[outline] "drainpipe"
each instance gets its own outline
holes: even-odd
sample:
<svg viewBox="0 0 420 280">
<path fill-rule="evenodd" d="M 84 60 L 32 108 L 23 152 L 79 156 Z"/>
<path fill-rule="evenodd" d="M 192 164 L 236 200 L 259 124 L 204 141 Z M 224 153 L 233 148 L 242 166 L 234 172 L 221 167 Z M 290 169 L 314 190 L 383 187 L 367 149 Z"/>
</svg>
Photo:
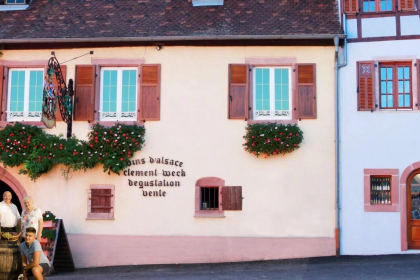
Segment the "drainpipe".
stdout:
<svg viewBox="0 0 420 280">
<path fill-rule="evenodd" d="M 336 179 L 335 177 L 336 185 L 336 226 L 335 230 L 336 252 L 336 256 L 340 256 L 340 222 L 341 224 L 340 217 L 340 194 L 339 159 L 339 112 L 338 108 L 339 104 L 338 85 L 338 59 L 339 41 L 339 37 L 334 37 L 335 53 L 334 67 L 335 97 L 335 140 L 335 155 L 336 153 L 335 162 L 335 169 Z"/>
<path fill-rule="evenodd" d="M 336 250 L 336 256 L 340 256 L 341 244 L 340 245 L 341 240 L 340 238 L 341 234 L 340 232 L 341 226 L 341 193 L 340 170 L 340 120 L 339 111 L 339 89 L 338 70 L 342 67 L 347 66 L 347 41 L 344 37 L 344 63 L 338 64 L 339 54 L 339 42 L 340 38 L 337 36 L 334 37 L 335 55 L 335 102 L 336 100 L 335 109 L 335 152 L 336 156 L 335 160 L 336 184 L 336 226 L 335 230 Z M 344 34 L 346 34 L 346 15 L 343 15 L 343 26 Z"/>
</svg>

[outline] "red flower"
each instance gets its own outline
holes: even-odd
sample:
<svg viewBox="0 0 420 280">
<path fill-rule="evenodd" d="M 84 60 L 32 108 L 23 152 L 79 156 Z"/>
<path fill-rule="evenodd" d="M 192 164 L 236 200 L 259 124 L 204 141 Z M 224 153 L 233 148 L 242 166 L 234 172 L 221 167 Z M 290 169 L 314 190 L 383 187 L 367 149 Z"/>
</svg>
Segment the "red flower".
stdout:
<svg viewBox="0 0 420 280">
<path fill-rule="evenodd" d="M 119 160 L 123 161 L 125 159 L 122 158 Z"/>
</svg>

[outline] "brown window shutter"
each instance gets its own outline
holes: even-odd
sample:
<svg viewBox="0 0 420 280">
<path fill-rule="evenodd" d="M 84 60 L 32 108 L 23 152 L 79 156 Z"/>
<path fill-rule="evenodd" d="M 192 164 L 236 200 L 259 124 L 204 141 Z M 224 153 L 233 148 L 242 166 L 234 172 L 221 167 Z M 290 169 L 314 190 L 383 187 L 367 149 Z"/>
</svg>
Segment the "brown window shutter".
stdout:
<svg viewBox="0 0 420 280">
<path fill-rule="evenodd" d="M 229 103 L 228 112 L 228 119 L 247 119 L 248 117 L 249 84 L 248 80 L 249 74 L 249 64 L 229 64 L 229 86 L 228 105 Z"/>
<path fill-rule="evenodd" d="M 317 119 L 316 106 L 316 64 L 297 64 L 297 88 L 296 92 L 297 96 L 295 100 L 296 102 L 297 118 L 304 119 Z"/>
<path fill-rule="evenodd" d="M 59 95 L 59 92 L 57 78 L 55 74 L 54 75 L 52 81 L 55 89 L 57 90 L 57 95 Z M 60 66 L 63 77 L 63 78 L 66 84 L 66 71 L 67 67 L 66 65 L 62 65 Z M 56 117 L 56 121 L 63 121 L 59 108 L 58 101 L 57 104 L 57 108 Z M 63 84 L 62 86 L 64 86 Z M 67 84 L 66 85 L 67 87 Z"/>
<path fill-rule="evenodd" d="M 95 81 L 95 65 L 76 65 L 75 82 L 75 88 L 74 111 L 74 120 L 79 121 L 94 121 L 94 105 L 95 97 L 94 99 Z"/>
<path fill-rule="evenodd" d="M 374 61 L 366 61 L 364 62 L 358 62 L 358 68 L 357 66 L 358 71 L 357 75 L 358 79 L 358 86 L 357 90 L 358 94 L 358 111 L 368 111 L 375 110 L 375 81 L 374 77 L 375 73 L 374 68 Z"/>
<path fill-rule="evenodd" d="M 221 210 L 242 210 L 242 186 L 224 186 L 222 189 L 222 197 L 223 209 Z"/>
<path fill-rule="evenodd" d="M 358 11 L 358 0 L 344 0 L 344 12 L 348 14 L 356 14 Z"/>
<path fill-rule="evenodd" d="M 156 121 L 160 120 L 160 104 L 161 72 L 161 68 L 160 64 L 152 65 L 154 64 L 144 64 L 140 66 L 140 97 L 138 101 L 138 120 L 141 121 L 145 120 L 148 121 Z"/>
<path fill-rule="evenodd" d="M 111 200 L 112 196 L 111 189 L 92 189 L 91 192 L 91 213 L 110 213 L 112 208 L 111 205 Z"/>
<path fill-rule="evenodd" d="M 417 0 L 398 0 L 398 9 L 401 11 L 410 11 L 415 10 L 415 1 Z"/>
<path fill-rule="evenodd" d="M 416 61 L 417 67 L 417 102 L 416 107 L 419 108 L 420 108 L 420 59 Z"/>
</svg>

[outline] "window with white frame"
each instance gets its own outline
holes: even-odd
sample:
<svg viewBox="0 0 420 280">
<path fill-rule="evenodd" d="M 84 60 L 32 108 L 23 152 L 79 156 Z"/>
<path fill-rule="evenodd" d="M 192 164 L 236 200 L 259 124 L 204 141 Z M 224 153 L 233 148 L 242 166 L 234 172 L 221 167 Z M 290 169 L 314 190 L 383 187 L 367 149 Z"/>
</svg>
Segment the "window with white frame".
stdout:
<svg viewBox="0 0 420 280">
<path fill-rule="evenodd" d="M 291 67 L 255 67 L 253 70 L 253 96 L 254 120 L 288 120 L 292 119 L 292 101 L 291 78 Z"/>
<path fill-rule="evenodd" d="M 137 94 L 138 90 L 137 81 L 137 68 L 133 67 L 102 67 L 101 72 L 100 99 L 100 121 L 133 121 L 137 119 Z"/>
<path fill-rule="evenodd" d="M 40 121 L 42 114 L 42 103 L 44 79 L 44 69 L 27 68 L 25 69 L 11 69 L 9 72 L 7 112 L 7 121 L 22 121 L 27 120 Z"/>
</svg>

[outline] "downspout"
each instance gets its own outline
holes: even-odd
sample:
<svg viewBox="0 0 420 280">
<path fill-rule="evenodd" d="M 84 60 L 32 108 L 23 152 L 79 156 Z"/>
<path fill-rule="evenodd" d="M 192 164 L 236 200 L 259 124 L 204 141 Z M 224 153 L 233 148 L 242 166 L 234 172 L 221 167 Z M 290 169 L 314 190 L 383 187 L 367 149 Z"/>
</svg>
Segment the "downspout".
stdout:
<svg viewBox="0 0 420 280">
<path fill-rule="evenodd" d="M 340 205 L 341 198 L 340 165 L 340 135 L 339 96 L 339 81 L 338 70 L 342 67 L 347 66 L 347 41 L 344 37 L 344 43 L 343 47 L 344 51 L 344 63 L 340 64 L 338 63 L 339 57 L 339 41 L 341 39 L 337 36 L 334 37 L 335 55 L 335 102 L 336 100 L 335 109 L 335 152 L 336 156 L 335 160 L 336 176 L 336 224 L 335 232 L 336 250 L 336 256 L 340 256 L 341 246 L 341 235 L 340 231 L 341 227 L 341 203 Z M 346 15 L 343 15 L 343 26 L 344 34 L 346 34 Z"/>
<path fill-rule="evenodd" d="M 335 156 L 336 154 L 335 161 L 335 169 L 336 179 L 335 177 L 336 185 L 336 226 L 335 230 L 336 252 L 336 256 L 340 256 L 340 201 L 339 166 L 339 118 L 338 107 L 339 103 L 338 88 L 338 59 L 339 41 L 339 37 L 334 37 L 335 52 L 334 67 L 335 99 Z"/>
</svg>

